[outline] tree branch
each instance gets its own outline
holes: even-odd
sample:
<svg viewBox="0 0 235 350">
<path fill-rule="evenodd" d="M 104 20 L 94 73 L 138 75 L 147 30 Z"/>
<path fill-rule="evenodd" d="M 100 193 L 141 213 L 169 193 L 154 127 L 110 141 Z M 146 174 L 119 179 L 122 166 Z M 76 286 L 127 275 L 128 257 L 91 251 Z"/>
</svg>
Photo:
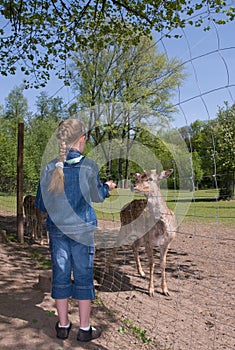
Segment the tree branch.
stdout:
<svg viewBox="0 0 235 350">
<path fill-rule="evenodd" d="M 125 8 L 128 12 L 133 14 L 137 17 L 139 17 L 145 20 L 152 26 L 153 24 L 154 23 L 150 20 L 149 19 L 142 11 L 139 11 L 139 12 L 132 8 L 126 4 L 122 2 L 116 0 L 112 0 L 115 5 Z"/>
</svg>

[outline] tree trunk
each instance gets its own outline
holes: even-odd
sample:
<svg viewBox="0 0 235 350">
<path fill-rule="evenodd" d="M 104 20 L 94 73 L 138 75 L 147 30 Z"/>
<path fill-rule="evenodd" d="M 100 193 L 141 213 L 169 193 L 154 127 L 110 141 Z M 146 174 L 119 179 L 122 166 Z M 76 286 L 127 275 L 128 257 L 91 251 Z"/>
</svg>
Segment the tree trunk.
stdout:
<svg viewBox="0 0 235 350">
<path fill-rule="evenodd" d="M 219 199 L 224 200 L 229 200 L 233 198 L 234 198 L 234 192 L 235 180 L 235 176 L 234 172 L 230 172 L 228 171 L 221 182 L 219 194 L 220 194 Z"/>
</svg>

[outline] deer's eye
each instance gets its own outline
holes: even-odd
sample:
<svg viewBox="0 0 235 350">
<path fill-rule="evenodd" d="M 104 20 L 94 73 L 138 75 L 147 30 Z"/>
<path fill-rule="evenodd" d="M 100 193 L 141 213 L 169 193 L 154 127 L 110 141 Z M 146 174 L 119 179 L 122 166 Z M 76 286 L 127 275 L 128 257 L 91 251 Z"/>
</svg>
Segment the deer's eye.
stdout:
<svg viewBox="0 0 235 350">
<path fill-rule="evenodd" d="M 149 177 L 151 178 L 148 178 L 148 181 L 153 181 L 153 178 Z"/>
</svg>

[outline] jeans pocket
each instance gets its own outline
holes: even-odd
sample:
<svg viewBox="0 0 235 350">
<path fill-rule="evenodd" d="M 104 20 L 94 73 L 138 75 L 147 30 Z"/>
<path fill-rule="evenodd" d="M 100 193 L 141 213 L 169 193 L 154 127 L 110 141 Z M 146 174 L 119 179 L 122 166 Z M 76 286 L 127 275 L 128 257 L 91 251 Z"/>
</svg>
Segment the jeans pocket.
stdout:
<svg viewBox="0 0 235 350">
<path fill-rule="evenodd" d="M 93 268 L 94 261 L 94 257 L 95 249 L 93 246 L 89 246 L 88 250 L 89 249 L 88 253 L 89 255 L 89 259 L 88 264 L 89 266 L 87 267 L 92 268 Z"/>
</svg>

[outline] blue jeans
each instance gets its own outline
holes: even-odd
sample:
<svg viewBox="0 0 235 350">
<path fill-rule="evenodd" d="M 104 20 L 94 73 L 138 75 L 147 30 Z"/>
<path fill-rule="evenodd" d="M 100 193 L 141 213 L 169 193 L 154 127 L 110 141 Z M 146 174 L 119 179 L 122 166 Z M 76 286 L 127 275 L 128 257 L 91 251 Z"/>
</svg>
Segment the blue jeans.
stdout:
<svg viewBox="0 0 235 350">
<path fill-rule="evenodd" d="M 50 248 L 52 264 L 52 289 L 51 296 L 55 299 L 63 299 L 71 297 L 78 300 L 87 300 L 95 298 L 95 293 L 93 279 L 94 250 L 94 246 L 89 246 L 82 244 L 62 233 L 50 233 Z"/>
</svg>

